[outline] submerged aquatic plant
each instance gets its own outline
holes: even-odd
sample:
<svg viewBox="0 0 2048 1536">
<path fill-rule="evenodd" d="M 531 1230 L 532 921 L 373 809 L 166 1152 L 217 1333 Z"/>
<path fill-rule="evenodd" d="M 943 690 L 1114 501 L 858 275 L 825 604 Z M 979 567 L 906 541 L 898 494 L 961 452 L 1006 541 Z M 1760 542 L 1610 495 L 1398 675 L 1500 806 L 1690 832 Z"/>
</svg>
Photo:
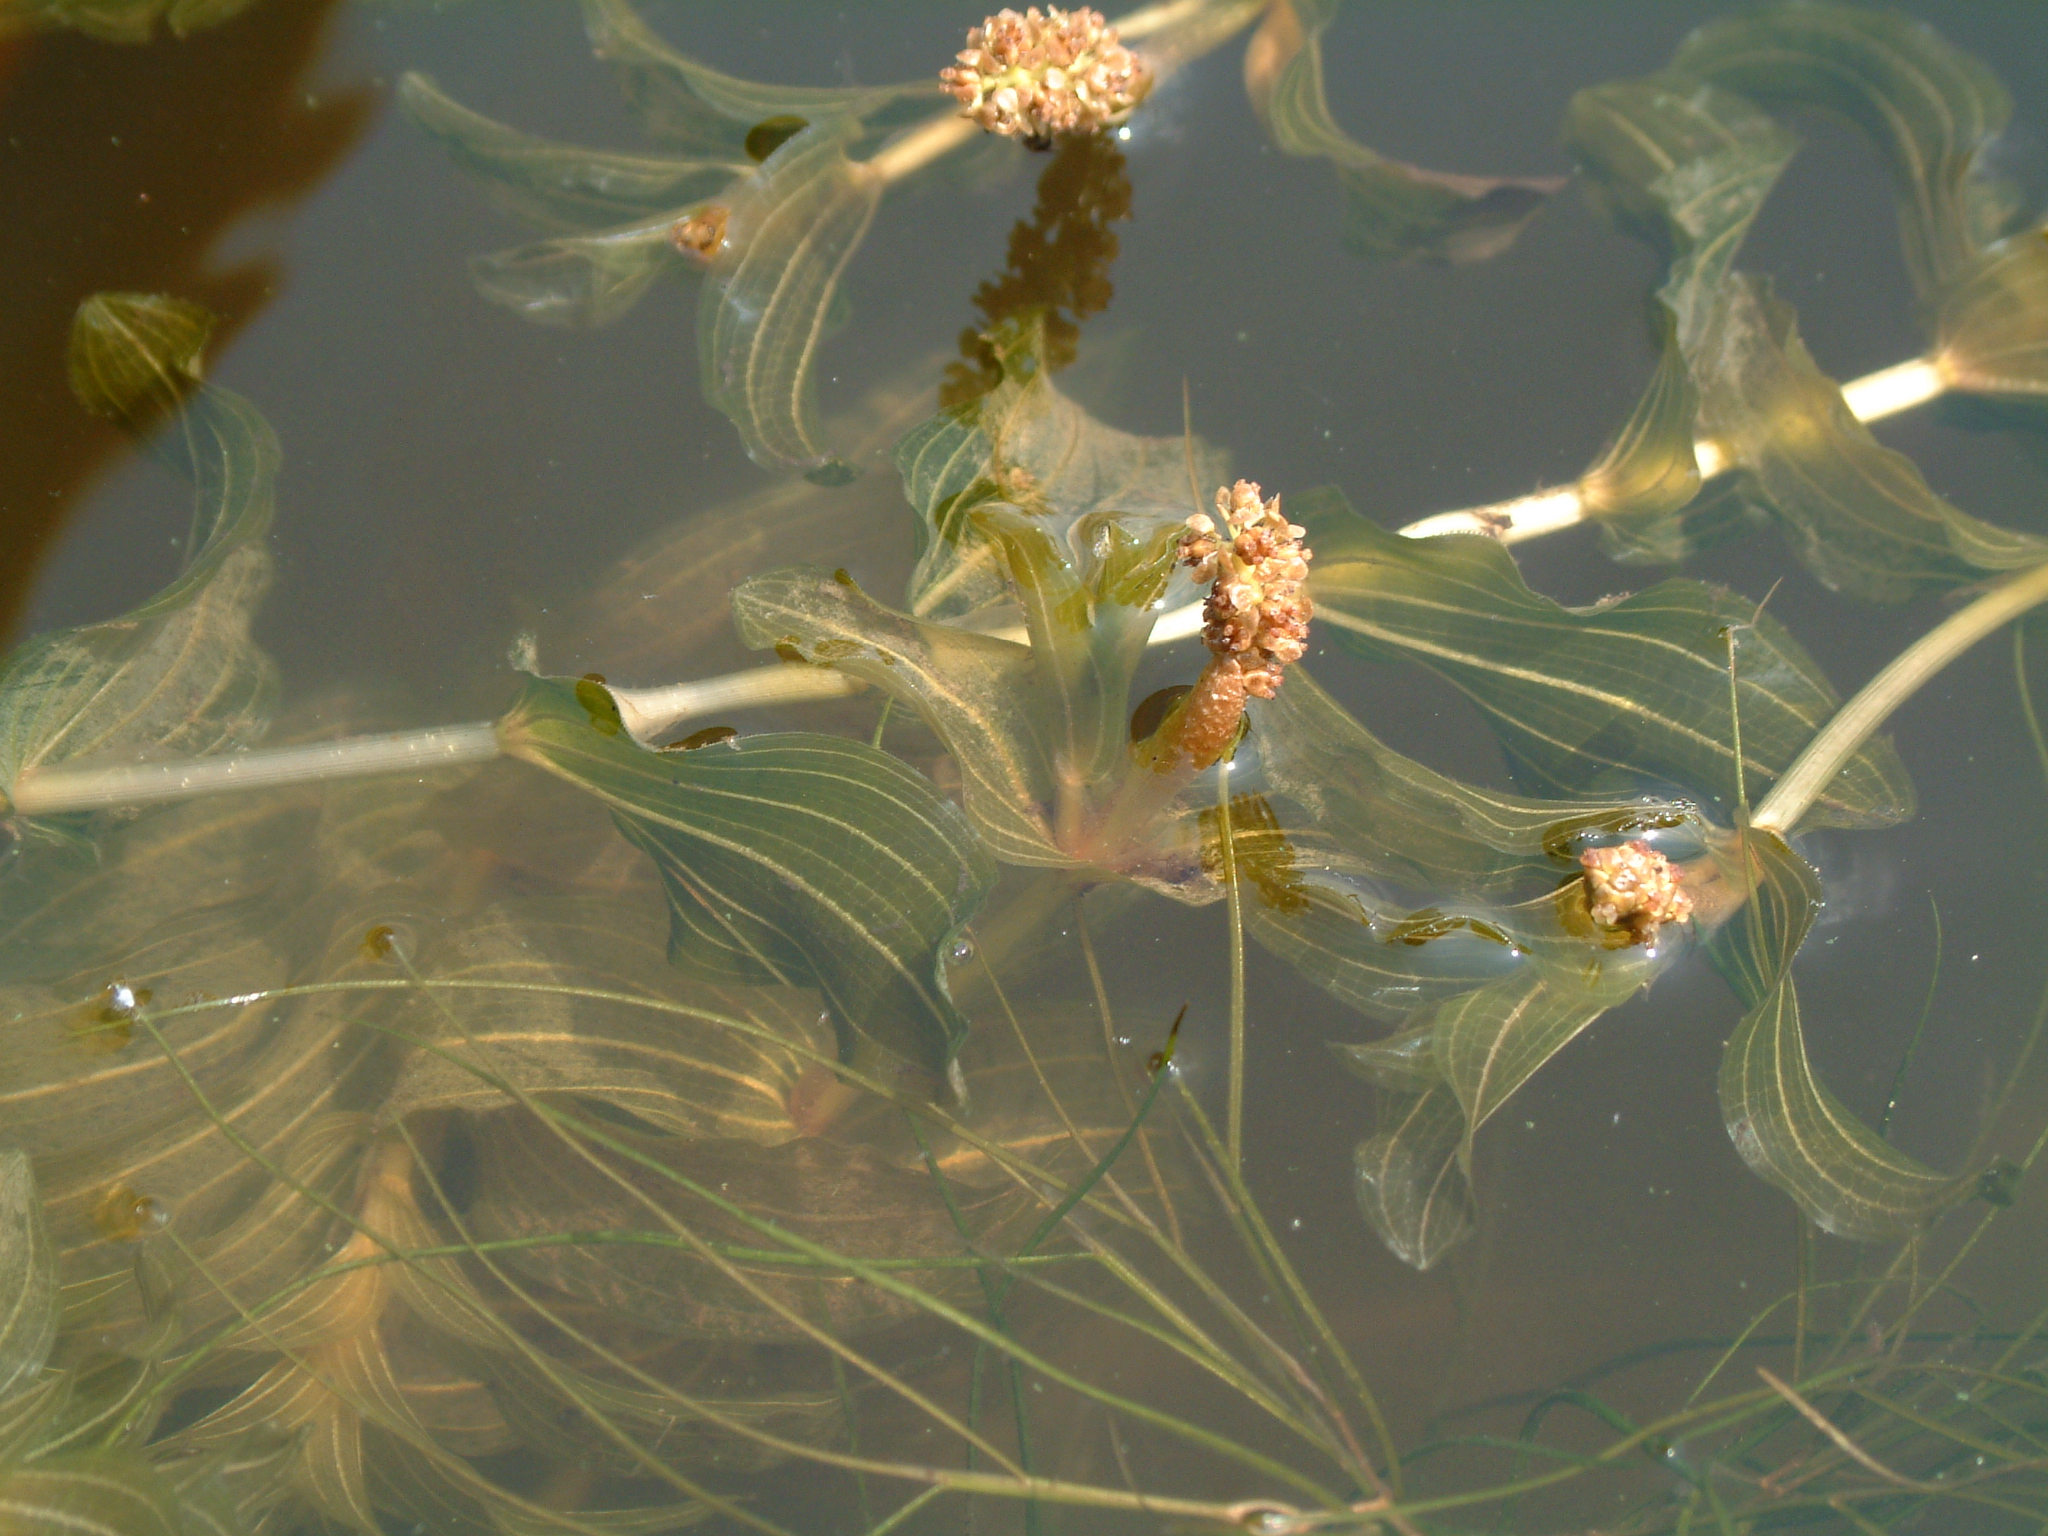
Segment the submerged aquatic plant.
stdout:
<svg viewBox="0 0 2048 1536">
<path fill-rule="evenodd" d="M 1325 487 L 1269 498 L 1204 441 L 1121 432 L 1053 385 L 1106 289 L 1122 159 L 1098 140 L 1053 159 L 939 412 L 893 444 L 919 557 L 898 607 L 830 568 L 749 570 L 730 595 L 735 628 L 772 666 L 647 688 L 530 673 L 501 717 L 431 730 L 320 736 L 317 717 L 379 724 L 351 700 L 285 704 L 249 624 L 267 581 L 278 444 L 253 403 L 204 382 L 205 313 L 162 295 L 98 295 L 77 317 L 73 388 L 192 482 L 196 511 L 181 573 L 128 615 L 31 639 L 0 663 L 0 775 L 14 850 L 0 921 L 0 1514 L 24 1530 L 574 1532 L 819 1529 L 817 1492 L 870 1536 L 956 1516 L 1293 1533 L 1561 1529 L 2027 1528 L 2044 1519 L 2042 1324 L 1929 1319 L 2048 1141 L 1944 1174 L 1903 1153 L 1830 1094 L 1810 1066 L 1793 971 L 1824 891 L 1793 839 L 1820 826 L 1878 836 L 1915 806 L 1886 718 L 1963 649 L 2048 598 L 2048 542 L 1954 508 L 1859 421 L 1950 388 L 2020 399 L 2041 392 L 2048 245 L 2012 222 L 1978 162 L 2009 108 L 1985 70 L 1894 15 L 1819 3 L 1776 6 L 1701 31 L 1660 75 L 1582 92 L 1569 128 L 1601 201 L 1667 248 L 1657 375 L 1628 423 L 1573 487 L 1386 531 Z M 1244 1081 L 1273 1060 L 1245 934 L 1379 1030 L 1332 1043 L 1374 1097 L 1348 1176 L 1379 1239 L 1426 1270 L 1476 1227 L 1483 1129 L 1598 1017 L 1698 954 L 1738 998 L 1716 1085 L 1734 1151 L 1800 1210 L 1799 1282 L 1732 1338 L 1673 1340 L 1656 1359 L 1708 1361 L 1681 1401 L 1638 1354 L 1531 1398 L 1478 1405 L 1426 1440 L 1379 1400 L 1246 1179 Z M 861 463 L 825 448 L 807 394 L 839 284 L 886 190 L 973 135 L 930 84 L 808 90 L 740 82 L 673 52 L 619 0 L 585 0 L 594 41 L 674 158 L 567 149 L 489 123 L 412 77 L 407 109 L 549 239 L 478 266 L 483 292 L 541 320 L 608 320 L 679 260 L 701 265 L 704 385 L 756 457 L 835 494 Z M 1841 110 L 1874 132 L 1900 178 L 1908 258 L 1939 329 L 1931 359 L 1846 391 L 1822 376 L 1769 286 L 1731 263 L 1791 148 L 1774 107 Z M 1260 17 L 1245 75 L 1277 146 L 1333 161 L 1365 251 L 1469 261 L 1504 249 L 1550 188 L 1400 167 L 1346 138 L 1323 100 L 1320 6 L 1176 0 L 1124 20 L 1158 77 Z M 1875 602 L 1929 589 L 1978 589 L 1847 702 L 1765 606 L 1682 575 L 1584 609 L 1531 590 L 1508 545 L 1589 518 L 1619 558 L 1670 560 L 1767 521 L 1822 580 Z M 956 88 L 1030 138 L 1137 105 L 1136 67 L 1091 14 L 992 18 Z M 1187 1017 L 1120 1017 L 1100 953 L 1150 892 L 1201 908 L 1226 938 L 1229 1032 L 1220 1121 L 1183 1065 Z M 1430 669 L 1473 701 L 1512 765 L 1514 794 L 1461 783 L 1388 748 L 1304 667 L 1310 619 L 1344 651 Z M 728 710 L 883 697 L 869 730 L 735 731 Z M 699 606 L 721 550 L 692 526 L 652 559 Z M 1806 1227 L 1896 1249 L 1844 1279 L 1813 1278 Z M 1134 700 L 1146 649 L 1200 636 L 1208 659 Z M 2039 1019 L 1986 1128 L 2021 1098 Z M 1937 1251 L 1936 1221 L 1975 1202 L 1975 1227 Z"/>
</svg>

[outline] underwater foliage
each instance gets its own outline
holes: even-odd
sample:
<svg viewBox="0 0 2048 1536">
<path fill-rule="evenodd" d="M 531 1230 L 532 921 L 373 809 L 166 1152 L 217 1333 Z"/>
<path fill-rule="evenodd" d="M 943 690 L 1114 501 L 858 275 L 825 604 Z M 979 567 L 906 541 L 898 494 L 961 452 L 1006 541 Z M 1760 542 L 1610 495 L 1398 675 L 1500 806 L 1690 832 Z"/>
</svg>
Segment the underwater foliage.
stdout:
<svg viewBox="0 0 2048 1536">
<path fill-rule="evenodd" d="M 679 54 L 621 0 L 583 0 L 586 28 L 658 153 L 573 148 L 497 123 L 410 74 L 397 91 L 409 119 L 541 238 L 473 263 L 479 294 L 541 325 L 607 325 L 669 276 L 695 280 L 699 386 L 778 486 L 629 556 L 578 619 L 612 675 L 702 665 L 724 623 L 761 666 L 649 688 L 543 673 L 532 636 L 498 718 L 417 731 L 356 696 L 287 700 L 250 627 L 269 580 L 280 446 L 256 404 L 205 380 L 211 317 L 172 295 L 98 294 L 76 316 L 72 390 L 191 487 L 193 521 L 171 584 L 129 613 L 27 639 L 0 663 L 0 1522 L 8 1531 L 611 1533 L 936 1529 L 1335 1532 L 2035 1529 L 2048 1514 L 2043 1318 L 1944 1324 L 1958 1272 L 2048 1143 L 2022 1087 L 2040 1020 L 1965 1162 L 1929 1167 L 1836 1096 L 1814 1065 L 1794 977 L 1827 895 L 1809 834 L 1877 840 L 1917 811 L 1889 713 L 1972 643 L 2048 598 L 2048 537 L 1966 513 L 1867 428 L 1873 390 L 1826 377 L 1769 281 L 1736 261 L 1796 146 L 1786 112 L 1833 112 L 1868 134 L 1890 171 L 1928 343 L 1912 387 L 2026 406 L 2048 389 L 2048 245 L 1985 160 L 2012 107 L 1990 70 L 1898 14 L 1797 0 L 1704 27 L 1657 74 L 1579 90 L 1565 132 L 1594 205 L 1660 251 L 1655 376 L 1584 475 L 1548 497 L 1620 561 L 1668 565 L 1766 524 L 1822 584 L 1873 604 L 1950 591 L 1966 600 L 1848 701 L 1763 600 L 1684 574 L 1581 608 L 1534 590 L 1509 546 L 1541 530 L 1510 503 L 1392 532 L 1327 485 L 1261 490 L 1214 441 L 1117 428 L 1055 382 L 1109 297 L 1135 177 L 1116 141 L 1181 66 L 1242 36 L 1247 99 L 1275 150 L 1335 168 L 1351 250 L 1370 259 L 1470 263 L 1505 253 L 1562 182 L 1430 172 L 1377 155 L 1336 125 L 1320 51 L 1333 5 L 1174 0 L 1111 24 L 1091 12 L 990 17 L 949 72 L 890 87 L 757 85 Z M 1246 977 L 1268 959 L 1317 999 L 1315 1062 L 1361 1084 L 1351 1166 L 1312 1168 L 1413 1271 L 1447 1265 L 1481 1223 L 1503 1110 L 1603 1016 L 1703 964 L 1726 983 L 1717 1104 L 1735 1157 L 1797 1210 L 1799 1281 L 1734 1337 L 1676 1338 L 1525 1400 L 1513 1435 L 1389 1412 L 1344 1341 L 1356 1300 L 1305 1279 L 1245 1165 L 1247 1072 L 1278 1058 L 1277 1009 Z M 818 409 L 819 352 L 851 316 L 842 282 L 891 194 L 987 127 L 1045 151 L 1035 194 L 923 421 L 881 433 Z M 1511 790 L 1455 779 L 1381 741 L 1336 683 L 1363 664 L 1425 670 L 1465 699 L 1498 745 Z M 863 494 L 887 503 L 912 557 L 901 595 L 790 557 Z M 1115 1000 L 1145 915 L 1211 939 L 1163 966 L 1191 1003 L 1134 1017 Z M 1813 1229 L 1875 1247 L 1850 1279 L 1812 1282 Z M 726 720 L 765 703 L 816 711 L 811 728 L 744 732 Z M 2023 1163 L 1983 1155 L 2008 1110 L 2032 1143 Z M 695 599 L 656 620 L 614 592 Z M 1228 1038 L 1183 1040 L 1203 1004 Z"/>
</svg>

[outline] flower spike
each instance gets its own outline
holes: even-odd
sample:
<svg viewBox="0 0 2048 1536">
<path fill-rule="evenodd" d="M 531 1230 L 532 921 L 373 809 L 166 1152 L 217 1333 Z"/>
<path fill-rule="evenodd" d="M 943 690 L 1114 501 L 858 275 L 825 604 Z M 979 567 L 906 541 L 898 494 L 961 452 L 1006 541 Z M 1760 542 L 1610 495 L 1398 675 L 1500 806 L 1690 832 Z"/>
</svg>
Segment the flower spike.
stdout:
<svg viewBox="0 0 2048 1536">
<path fill-rule="evenodd" d="M 964 104 L 965 114 L 989 131 L 1019 137 L 1032 147 L 1048 148 L 1055 133 L 1092 133 L 1123 119 L 1141 99 L 1152 84 L 1148 66 L 1119 42 L 1116 33 L 1097 10 L 1030 7 L 1023 15 L 1007 7 L 971 30 L 957 64 L 941 71 L 941 82 Z"/>
</svg>

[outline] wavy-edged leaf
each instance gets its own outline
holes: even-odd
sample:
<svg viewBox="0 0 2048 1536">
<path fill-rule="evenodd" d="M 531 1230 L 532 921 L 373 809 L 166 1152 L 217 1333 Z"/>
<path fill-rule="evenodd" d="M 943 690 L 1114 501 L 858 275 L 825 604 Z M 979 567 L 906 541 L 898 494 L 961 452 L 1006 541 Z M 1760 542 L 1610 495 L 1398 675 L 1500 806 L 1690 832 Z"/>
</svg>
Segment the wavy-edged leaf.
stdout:
<svg viewBox="0 0 2048 1536">
<path fill-rule="evenodd" d="M 918 711 L 952 751 L 961 770 L 966 813 L 995 856 L 1008 864 L 1067 865 L 1076 862 L 1058 847 L 1049 816 L 1054 784 L 1027 705 L 1039 662 L 1030 646 L 894 612 L 832 573 L 797 567 L 752 578 L 733 591 L 733 621 L 743 641 L 753 648 L 786 647 L 805 664 L 826 664 L 880 687 Z"/>
<path fill-rule="evenodd" d="M 170 586 L 120 618 L 34 637 L 0 661 L 0 787 L 11 788 L 25 770 L 99 755 L 138 758 L 199 755 L 230 750 L 256 740 L 267 725 L 277 686 L 274 663 L 250 640 L 248 623 L 272 573 L 266 542 L 279 454 L 274 434 L 252 406 L 224 390 L 202 388 L 158 440 L 156 450 L 195 482 L 195 510 L 184 568 Z M 179 366 L 186 329 L 101 323 L 107 312 L 150 313 L 159 307 L 153 299 L 103 294 L 85 304 L 73 334 L 73 373 L 99 381 L 155 379 Z M 127 352 L 167 338 L 179 349 L 166 357 Z"/>
<path fill-rule="evenodd" d="M 1988 248 L 1977 262 L 1950 285 L 1939 300 L 1935 360 L 1944 380 L 1953 388 L 1979 394 L 2039 402 L 2048 398 L 2048 228 L 2035 228 L 2013 235 Z"/>
<path fill-rule="evenodd" d="M 723 153 L 741 149 L 750 128 L 769 118 L 796 116 L 817 123 L 861 118 L 876 131 L 910 121 L 942 105 L 945 99 L 935 76 L 895 85 L 864 87 L 771 86 L 729 76 L 684 56 L 664 43 L 625 0 L 582 0 L 586 28 L 595 54 L 616 68 L 625 93 L 649 133 L 701 152 Z"/>
<path fill-rule="evenodd" d="M 700 371 L 706 399 L 733 421 L 751 458 L 766 468 L 797 469 L 825 483 L 850 479 L 855 470 L 822 444 L 816 417 L 815 353 L 825 335 L 842 272 L 865 236 L 882 192 L 880 178 L 846 158 L 847 136 L 829 124 L 819 124 L 788 139 L 733 191 L 725 239 L 701 292 L 698 320 Z"/>
<path fill-rule="evenodd" d="M 1899 211 L 1908 264 L 1923 294 L 1933 296 L 1974 263 L 1979 243 L 1995 234 L 2005 206 L 2002 191 L 1983 178 L 1980 155 L 2010 117 L 2010 98 L 1990 70 L 1902 12 L 1805 0 L 1718 20 L 1693 33 L 1674 55 L 1673 70 L 1718 83 L 1764 103 L 1825 108 L 1853 120 L 1870 136 L 1891 164 L 1899 189 Z"/>
<path fill-rule="evenodd" d="M 1573 870 L 1581 841 L 1588 836 L 1630 836 L 1682 826 L 1695 817 L 1691 804 L 1675 800 L 1540 799 L 1475 788 L 1437 772 L 1387 747 L 1325 692 L 1303 668 L 1295 667 L 1275 699 L 1259 703 L 1254 734 L 1263 781 L 1309 813 L 1301 839 L 1305 859 L 1326 848 L 1338 849 L 1345 870 L 1435 895 L 1465 898 L 1526 894 L 1531 881 L 1551 881 Z"/>
<path fill-rule="evenodd" d="M 941 412 L 903 437 L 894 456 L 911 506 L 919 517 L 919 560 L 908 589 L 907 607 L 920 618 L 947 619 L 965 615 L 1008 596 L 1006 573 L 998 551 L 980 537 L 971 514 L 994 503 L 1015 506 L 1056 540 L 1070 543 L 1073 527 L 1087 514 L 1115 512 L 1128 530 L 1155 519 L 1161 524 L 1179 523 L 1189 514 L 1190 481 L 1205 488 L 1227 480 L 1227 458 L 1199 439 L 1145 437 L 1106 426 L 1059 391 L 1041 360 L 1042 342 L 1037 326 L 1002 327 L 990 337 L 1002 374 L 994 390 Z"/>
<path fill-rule="evenodd" d="M 1881 1140 L 1816 1080 L 1807 1057 L 1790 964 L 1820 905 L 1820 883 L 1811 868 L 1776 837 L 1753 832 L 1748 841 L 1753 893 L 1745 909 L 1709 945 L 1709 957 L 1750 1009 L 1727 1044 L 1719 1073 L 1719 1093 L 1724 1122 L 1739 1154 L 1755 1173 L 1782 1189 L 1823 1229 L 1848 1239 L 1881 1240 L 1907 1236 L 1971 1193 L 1971 1178 L 1938 1174 Z"/>
<path fill-rule="evenodd" d="M 1702 427 L 1744 468 L 1753 486 L 1774 512 L 1795 552 L 1826 584 L 1875 601 L 1900 602 L 1924 590 L 1957 585 L 2048 560 L 2048 539 L 1997 527 L 1963 512 L 1935 493 L 1911 459 L 1880 444 L 1851 412 L 1838 387 L 1818 370 L 1799 338 L 1792 309 L 1774 297 L 1766 280 L 1737 275 L 1728 281 L 1700 363 Z"/>
<path fill-rule="evenodd" d="M 1669 72 L 1590 88 L 1573 96 L 1565 131 L 1596 203 L 1669 253 L 1673 260 L 1659 296 L 1662 306 L 1659 368 L 1626 428 L 1578 484 L 1589 514 L 1597 520 L 1603 545 L 1614 558 L 1654 563 L 1673 563 L 1747 522 L 1744 505 L 1724 495 L 1689 511 L 1700 486 L 1694 444 L 1699 409 L 1694 366 L 1732 262 L 1758 211 L 1797 145 L 1754 104 L 1712 85 Z"/>
<path fill-rule="evenodd" d="M 672 220 L 753 169 L 744 156 L 699 160 L 604 151 L 548 141 L 501 124 L 451 99 L 427 76 L 410 71 L 399 81 L 398 102 L 407 117 L 443 147 L 458 166 L 479 180 L 506 211 L 552 230 L 580 230 L 591 226 L 638 222 L 666 211 Z"/>
<path fill-rule="evenodd" d="M 1308 526 L 1317 557 L 1309 583 L 1321 624 L 1358 650 L 1430 666 L 1479 706 L 1525 785 L 1567 795 L 1675 788 L 1704 802 L 1732 808 L 1736 799 L 1727 635 L 1733 630 L 1746 786 L 1752 796 L 1781 772 L 1840 702 L 1819 668 L 1782 626 L 1741 598 L 1694 581 L 1670 580 L 1615 602 L 1571 610 L 1529 590 L 1504 546 L 1486 537 L 1462 535 L 1410 540 L 1384 531 L 1352 511 L 1340 494 L 1326 489 L 1293 498 L 1289 512 Z M 1911 784 L 1889 743 L 1873 739 L 1830 785 L 1805 825 L 1887 826 L 1911 814 Z"/>
<path fill-rule="evenodd" d="M 1701 482 L 1693 441 L 1699 400 L 1671 320 L 1664 321 L 1656 374 L 1622 430 L 1581 477 L 1578 486 L 1586 515 L 1595 521 L 1607 552 L 1614 558 L 1650 562 L 1672 562 L 1700 543 L 1700 535 L 1674 516 L 1696 499 Z M 1685 530 L 1673 538 L 1672 529 Z"/>
<path fill-rule="evenodd" d="M 858 1037 L 942 1073 L 966 1036 L 967 1025 L 946 988 L 945 951 L 994 884 L 994 867 L 963 814 L 898 759 L 854 741 L 803 733 L 756 736 L 693 751 L 653 752 L 640 748 L 619 728 L 615 708 L 597 685 L 534 679 L 500 728 L 508 750 L 580 786 L 611 807 L 622 829 L 654 859 L 670 895 L 672 959 L 691 972 L 724 981 L 778 981 L 817 986 L 828 999 L 846 1052 Z"/>
<path fill-rule="evenodd" d="M 0 1468 L 0 1522 L 12 1536 L 188 1536 L 177 1490 L 159 1472 L 128 1454 L 108 1451 L 66 1454 Z"/>
<path fill-rule="evenodd" d="M 33 1168 L 26 1154 L 12 1147 L 0 1147 L 0 1401 L 31 1384 L 42 1370 L 56 1338 L 56 1256 L 44 1220 Z"/>
<path fill-rule="evenodd" d="M 1459 1155 L 1469 1170 L 1473 1136 L 1527 1080 L 1609 1009 L 1652 982 L 1664 957 L 1636 948 L 1596 956 L 1575 971 L 1560 965 L 1526 962 L 1515 975 L 1437 1005 L 1427 1017 L 1435 1060 L 1463 1111 L 1466 1120 Z"/>
<path fill-rule="evenodd" d="M 681 265 L 668 237 L 675 220 L 691 210 L 679 209 L 652 219 L 584 234 L 558 236 L 470 259 L 471 276 L 481 296 L 535 323 L 570 328 L 598 328 L 622 318 L 663 274 Z"/>
<path fill-rule="evenodd" d="M 1369 1225 L 1395 1255 L 1418 1270 L 1427 1270 L 1475 1226 L 1471 1188 L 1459 1161 L 1465 1117 L 1449 1086 L 1437 1086 L 1423 1093 L 1384 1092 L 1377 1133 L 1359 1143 L 1354 1152 L 1355 1189 L 1360 1208 Z"/>
<path fill-rule="evenodd" d="M 1565 179 L 1554 177 L 1484 177 L 1431 171 L 1383 157 L 1349 136 L 1333 119 L 1325 92 L 1320 37 L 1338 10 L 1336 0 L 1280 0 L 1271 6 L 1247 50 L 1244 73 L 1249 96 L 1275 146 L 1291 156 L 1326 158 L 1335 166 L 1344 192 L 1347 246 L 1373 259 L 1426 259 L 1463 263 L 1487 259 L 1507 249 Z"/>
</svg>

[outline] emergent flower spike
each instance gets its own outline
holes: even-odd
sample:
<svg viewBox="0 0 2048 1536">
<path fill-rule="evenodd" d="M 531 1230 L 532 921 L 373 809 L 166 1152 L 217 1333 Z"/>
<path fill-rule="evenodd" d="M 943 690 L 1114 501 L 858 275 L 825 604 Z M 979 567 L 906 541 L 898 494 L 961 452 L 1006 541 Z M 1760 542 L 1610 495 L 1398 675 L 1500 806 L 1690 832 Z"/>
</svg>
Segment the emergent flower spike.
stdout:
<svg viewBox="0 0 2048 1536">
<path fill-rule="evenodd" d="M 970 31 L 957 65 L 941 70 L 941 82 L 965 105 L 966 115 L 989 131 L 1020 137 L 1034 147 L 1048 147 L 1055 133 L 1094 133 L 1126 116 L 1150 88 L 1151 74 L 1144 62 L 1125 48 L 1100 12 L 1085 8 L 1069 12 L 1049 6 L 1043 14 L 1034 6 L 1021 15 L 1007 7 Z"/>
<path fill-rule="evenodd" d="M 1216 505 L 1223 527 L 1204 513 L 1190 516 L 1180 547 L 1181 560 L 1211 589 L 1204 606 L 1203 639 L 1212 656 L 1183 709 L 1180 741 L 1199 767 L 1215 761 L 1234 740 L 1247 696 L 1273 698 L 1281 683 L 1285 667 L 1302 656 L 1313 606 L 1303 590 L 1312 553 L 1301 543 L 1306 530 L 1285 520 L 1278 496 L 1262 501 L 1258 484 L 1242 480 L 1217 492 Z"/>
<path fill-rule="evenodd" d="M 1579 856 L 1587 884 L 1588 910 L 1594 921 L 1606 927 L 1628 927 L 1639 944 L 1654 944 L 1664 923 L 1685 924 L 1691 919 L 1693 902 L 1680 885 L 1682 872 L 1646 841 L 1635 840 L 1625 844 L 1586 850 Z"/>
</svg>

